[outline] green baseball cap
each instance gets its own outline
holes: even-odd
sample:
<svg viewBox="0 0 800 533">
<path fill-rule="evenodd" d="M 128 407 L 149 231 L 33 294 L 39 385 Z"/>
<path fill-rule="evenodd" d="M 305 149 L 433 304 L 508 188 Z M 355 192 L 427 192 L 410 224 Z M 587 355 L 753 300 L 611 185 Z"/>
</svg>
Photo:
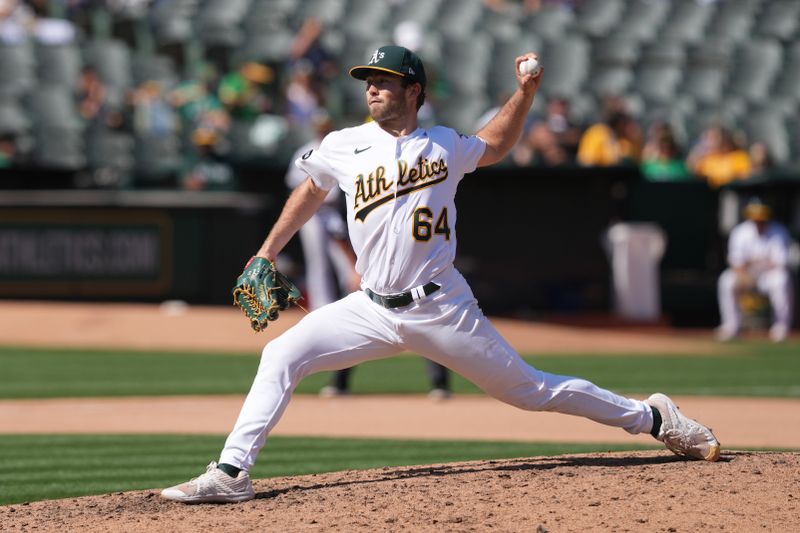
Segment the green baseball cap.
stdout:
<svg viewBox="0 0 800 533">
<path fill-rule="evenodd" d="M 427 80 L 421 59 L 413 52 L 401 46 L 387 45 L 381 47 L 374 51 L 367 65 L 355 66 L 350 69 L 349 74 L 354 78 L 364 81 L 371 71 L 379 71 L 388 72 L 411 80 L 418 83 L 424 88 Z"/>
</svg>

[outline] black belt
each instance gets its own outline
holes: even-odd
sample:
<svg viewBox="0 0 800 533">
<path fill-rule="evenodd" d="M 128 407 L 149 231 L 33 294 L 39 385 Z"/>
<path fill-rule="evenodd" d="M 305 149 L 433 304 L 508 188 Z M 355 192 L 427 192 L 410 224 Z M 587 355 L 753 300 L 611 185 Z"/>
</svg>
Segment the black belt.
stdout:
<svg viewBox="0 0 800 533">
<path fill-rule="evenodd" d="M 409 291 L 403 293 L 390 295 L 382 295 L 375 293 L 367 287 L 363 290 L 372 301 L 386 308 L 392 309 L 402 307 L 408 305 L 414 301 L 434 293 L 442 287 L 434 282 L 430 282 L 422 286 L 413 288 Z"/>
</svg>

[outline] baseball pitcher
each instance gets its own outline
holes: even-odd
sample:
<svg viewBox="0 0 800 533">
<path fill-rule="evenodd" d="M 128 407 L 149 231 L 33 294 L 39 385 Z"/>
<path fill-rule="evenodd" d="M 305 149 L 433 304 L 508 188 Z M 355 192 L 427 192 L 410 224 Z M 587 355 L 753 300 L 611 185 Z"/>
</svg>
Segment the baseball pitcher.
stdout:
<svg viewBox="0 0 800 533">
<path fill-rule="evenodd" d="M 527 364 L 487 321 L 463 276 L 452 266 L 457 245 L 455 192 L 464 175 L 502 160 L 517 141 L 543 75 L 534 52 L 515 58 L 517 89 L 492 120 L 474 135 L 464 135 L 445 127 L 419 128 L 416 114 L 425 99 L 426 77 L 423 63 L 416 54 L 399 46 L 383 46 L 373 52 L 367 64 L 353 67 L 349 75 L 364 82 L 365 98 L 373 122 L 329 133 L 317 149 L 308 151 L 295 162 L 309 177 L 292 194 L 255 258 L 273 273 L 275 257 L 336 186 L 346 197 L 348 231 L 357 256 L 356 269 L 362 279 L 361 290 L 305 316 L 297 325 L 265 346 L 255 380 L 217 462 L 210 463 L 205 473 L 188 482 L 162 490 L 162 497 L 182 502 L 237 502 L 255 497 L 248 473 L 272 428 L 277 424 L 297 384 L 308 374 L 339 369 L 406 351 L 415 352 L 460 374 L 497 399 L 523 409 L 577 415 L 633 433 L 649 432 L 678 455 L 711 461 L 718 460 L 720 444 L 708 428 L 684 416 L 667 396 L 656 393 L 644 401 L 622 397 L 581 379 L 545 373 Z M 292 288 L 275 284 L 273 275 L 266 277 L 267 289 L 255 293 L 278 294 L 277 310 L 291 302 Z M 277 317 L 277 312 L 264 315 L 269 320 Z"/>
</svg>

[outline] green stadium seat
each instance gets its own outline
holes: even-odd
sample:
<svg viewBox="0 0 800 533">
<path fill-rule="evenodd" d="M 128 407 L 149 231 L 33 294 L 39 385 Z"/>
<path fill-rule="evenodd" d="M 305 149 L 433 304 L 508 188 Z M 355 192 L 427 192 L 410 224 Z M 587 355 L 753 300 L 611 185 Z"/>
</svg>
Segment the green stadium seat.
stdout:
<svg viewBox="0 0 800 533">
<path fill-rule="evenodd" d="M 725 39 L 731 42 L 743 42 L 751 36 L 755 20 L 755 11 L 758 7 L 758 2 L 729 0 L 725 2 L 720 3 L 714 15 L 711 19 L 707 29 L 708 36 Z"/>
<path fill-rule="evenodd" d="M 790 141 L 786 123 L 782 114 L 768 107 L 758 109 L 751 109 L 740 118 L 749 143 L 762 142 L 766 144 L 775 163 L 784 164 L 790 161 Z"/>
<path fill-rule="evenodd" d="M 642 42 L 650 41 L 657 34 L 668 14 L 670 6 L 670 2 L 662 1 L 642 0 L 628 0 L 626 7 L 618 23 L 614 29 L 613 34 L 621 38 L 632 39 Z"/>
<path fill-rule="evenodd" d="M 699 2 L 695 0 L 676 0 L 671 3 L 670 9 L 657 40 L 677 41 L 687 43 L 694 43 L 701 42 L 704 38 L 707 25 L 714 13 L 714 5 L 707 2 Z"/>
<path fill-rule="evenodd" d="M 130 48 L 121 40 L 99 39 L 89 42 L 84 48 L 83 55 L 85 64 L 94 67 L 101 81 L 108 86 L 120 89 L 132 87 L 133 81 Z"/>
<path fill-rule="evenodd" d="M 557 39 L 545 41 L 543 51 L 541 55 L 543 64 L 548 71 L 542 82 L 541 89 L 547 96 L 555 94 L 571 96 L 577 93 L 587 78 L 590 66 L 589 45 L 588 39 L 581 34 L 571 33 L 564 35 Z"/>
<path fill-rule="evenodd" d="M 542 43 L 540 39 L 531 33 L 514 38 L 505 38 L 495 39 L 491 54 L 492 60 L 489 67 L 488 82 L 488 92 L 490 101 L 495 102 L 503 95 L 513 93 L 517 86 L 517 81 L 513 69 L 515 58 L 529 51 L 535 51 L 539 53 L 544 65 L 545 59 L 542 55 Z"/>
<path fill-rule="evenodd" d="M 792 39 L 800 26 L 800 3 L 796 0 L 772 0 L 764 4 L 763 10 L 756 20 L 754 31 L 756 34 L 779 39 L 785 41 Z"/>
<path fill-rule="evenodd" d="M 76 88 L 83 62 L 81 52 L 76 44 L 54 44 L 50 45 L 37 43 L 34 48 L 37 65 L 37 79 L 44 84 L 58 84 Z"/>
<path fill-rule="evenodd" d="M 442 50 L 443 57 L 447 59 L 441 64 L 441 73 L 447 81 L 452 92 L 459 95 L 486 96 L 488 81 L 488 74 L 492 57 L 491 37 L 485 33 L 475 33 L 468 35 L 444 35 Z M 513 71 L 509 70 L 509 75 L 513 75 Z"/>
<path fill-rule="evenodd" d="M 30 130 L 31 126 L 31 121 L 23 106 L 19 102 L 16 97 L 10 96 L 0 96 L 0 135 L 7 134 L 21 135 Z"/>
<path fill-rule="evenodd" d="M 573 12 L 560 6 L 545 4 L 542 8 L 527 17 L 522 23 L 522 28 L 523 32 L 529 32 L 543 39 L 557 39 L 569 31 L 574 23 L 575 16 Z"/>
<path fill-rule="evenodd" d="M 36 62 L 32 45 L 29 41 L 13 44 L 0 42 L 0 95 L 19 96 L 31 89 L 36 83 L 36 72 L 35 68 Z"/>
<path fill-rule="evenodd" d="M 770 88 L 777 75 L 781 71 L 783 62 L 783 48 L 776 40 L 760 38 L 751 40 L 741 44 L 737 49 L 734 55 L 736 60 L 731 69 L 726 89 L 726 94 L 741 97 L 752 102 L 764 102 L 770 98 Z M 800 91 L 800 86 L 795 86 L 795 91 Z"/>
<path fill-rule="evenodd" d="M 624 0 L 585 0 L 577 4 L 575 23 L 575 28 L 584 34 L 593 37 L 606 36 L 617 26 L 622 16 L 625 5 Z"/>
</svg>

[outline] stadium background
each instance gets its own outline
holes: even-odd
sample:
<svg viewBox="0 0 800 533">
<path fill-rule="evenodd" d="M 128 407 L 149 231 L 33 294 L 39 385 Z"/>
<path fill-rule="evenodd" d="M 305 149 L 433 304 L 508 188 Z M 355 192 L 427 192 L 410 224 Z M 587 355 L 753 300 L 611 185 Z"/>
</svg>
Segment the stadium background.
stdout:
<svg viewBox="0 0 800 533">
<path fill-rule="evenodd" d="M 467 131 L 503 91 L 502 60 L 529 49 L 541 51 L 548 77 L 530 117 L 539 117 L 551 97 L 569 94 L 576 120 L 585 126 L 600 118 L 603 93 L 620 92 L 643 127 L 666 115 L 688 147 L 707 120 L 720 115 L 745 135 L 771 143 L 777 164 L 768 173 L 717 190 L 702 182 L 654 183 L 644 181 L 635 166 L 592 168 L 500 165 L 469 177 L 459 191 L 459 262 L 487 312 L 525 318 L 607 317 L 612 305 L 611 274 L 601 235 L 614 221 L 655 221 L 670 240 L 660 269 L 664 319 L 675 325 L 716 325 L 714 282 L 723 262 L 724 237 L 742 199 L 757 192 L 773 203 L 777 215 L 798 238 L 798 3 L 793 1 L 543 1 L 538 13 L 525 11 L 530 2 L 324 0 L 124 1 L 68 2 L 33 2 L 42 33 L 0 24 L 0 153 L 16 150 L 0 170 L 0 355 L 2 479 L 0 515 L 10 529 L 153 530 L 263 528 L 264 513 L 275 527 L 374 530 L 375 524 L 429 530 L 499 527 L 505 530 L 565 524 L 576 529 L 791 529 L 796 523 L 796 455 L 732 450 L 798 446 L 790 416 L 797 411 L 796 340 L 776 346 L 757 336 L 729 345 L 716 344 L 707 330 L 677 333 L 669 328 L 582 328 L 512 320 L 523 341 L 517 348 L 537 365 L 560 373 L 585 375 L 606 386 L 644 396 L 654 389 L 681 395 L 681 406 L 723 435 L 727 460 L 713 464 L 677 461 L 664 449 L 548 460 L 540 455 L 614 449 L 593 423 L 554 415 L 562 423 L 586 422 L 588 447 L 560 442 L 546 451 L 536 435 L 522 444 L 442 441 L 418 422 L 424 412 L 439 427 L 445 410 L 464 409 L 459 429 L 470 428 L 483 439 L 509 438 L 477 424 L 475 405 L 486 400 L 456 378 L 453 402 L 430 403 L 421 362 L 415 357 L 391 358 L 388 367 L 361 365 L 352 398 L 331 402 L 314 397 L 325 376 L 310 376 L 298 402 L 322 417 L 352 419 L 358 401 L 411 441 L 306 437 L 321 429 L 317 421 L 271 440 L 270 456 L 256 470 L 261 495 L 246 518 L 242 508 L 177 508 L 159 502 L 153 489 L 181 481 L 218 450 L 252 377 L 261 344 L 302 316 L 296 309 L 260 336 L 252 335 L 229 299 L 230 285 L 276 215 L 285 195 L 283 176 L 291 150 L 311 134 L 288 120 L 284 92 L 294 70 L 288 46 L 312 15 L 322 18 L 322 41 L 340 68 L 363 59 L 409 17 L 425 27 L 424 57 L 437 81 L 431 112 L 442 122 Z M 269 69 L 254 69 L 272 103 L 271 112 L 199 135 L 171 105 L 161 106 L 160 91 L 195 92 L 203 79 L 219 81 L 247 59 Z M 227 146 L 216 161 L 233 170 L 224 186 L 188 187 L 181 177 L 202 146 Z M 342 123 L 363 121 L 360 84 L 337 74 L 327 84 L 327 108 Z M 82 67 L 90 65 L 105 88 L 106 101 L 123 108 L 121 128 L 113 104 L 100 121 L 84 119 L 79 99 Z M 293 242 L 281 263 L 299 279 L 303 260 Z M 167 421 L 142 436 L 130 435 L 133 418 L 152 422 L 160 415 Z M 439 467 L 433 463 L 522 456 L 534 459 Z M 190 407 L 191 418 L 146 396 L 151 393 Z M 386 412 L 387 393 L 404 394 L 396 402 L 407 419 Z M 176 422 L 192 418 L 203 435 L 186 435 Z M 486 416 L 500 428 L 528 426 L 504 422 L 493 412 Z M 100 426 L 96 404 L 117 426 Z M 155 115 L 133 112 L 133 96 Z M 121 402 L 133 406 L 134 418 L 114 409 Z M 207 409 L 225 405 L 228 410 L 216 419 Z M 151 121 L 161 110 L 176 120 Z M 564 437 L 543 427 L 546 440 Z M 540 490 L 528 492 L 532 474 Z M 396 464 L 428 465 L 386 470 Z"/>
<path fill-rule="evenodd" d="M 687 150 L 706 126 L 717 120 L 735 129 L 746 142 L 766 142 L 774 164 L 767 172 L 715 190 L 700 180 L 686 183 L 652 183 L 643 179 L 636 165 L 600 168 L 520 166 L 509 160 L 466 179 L 459 192 L 459 268 L 465 273 L 487 312 L 527 317 L 605 313 L 613 306 L 609 261 L 601 237 L 612 222 L 656 221 L 665 231 L 669 243 L 660 267 L 664 317 L 674 325 L 716 324 L 715 281 L 724 264 L 724 241 L 743 199 L 756 193 L 773 203 L 777 217 L 800 236 L 800 119 L 800 34 L 797 2 L 749 0 L 707 1 L 589 0 L 566 2 L 291 0 L 164 0 L 153 2 L 38 1 L 28 4 L 33 22 L 15 28 L 13 13 L 4 20 L 0 50 L 0 135 L 15 148 L 0 171 L 0 297 L 159 301 L 177 299 L 193 303 L 227 304 L 230 282 L 261 240 L 287 194 L 282 179 L 292 151 L 312 135 L 309 117 L 294 108 L 288 89 L 296 76 L 309 73 L 324 97 L 324 106 L 340 126 L 363 121 L 362 85 L 341 74 L 348 65 L 363 61 L 378 44 L 401 38 L 409 23 L 432 78 L 425 120 L 440 122 L 466 132 L 514 86 L 508 66 L 520 52 L 538 50 L 548 71 L 530 118 L 541 117 L 550 98 L 568 96 L 574 121 L 585 126 L 601 120 L 603 97 L 620 94 L 644 131 L 655 120 L 667 120 Z M 261 108 L 207 102 L 225 86 L 235 93 L 243 78 L 258 80 Z M 212 161 L 227 169 L 220 181 L 186 182 L 186 166 L 205 156 L 213 145 Z M 90 114 L 83 108 L 87 70 L 104 89 L 99 109 Z M 293 277 L 302 278 L 302 256 L 294 241 L 282 262 Z"/>
</svg>

